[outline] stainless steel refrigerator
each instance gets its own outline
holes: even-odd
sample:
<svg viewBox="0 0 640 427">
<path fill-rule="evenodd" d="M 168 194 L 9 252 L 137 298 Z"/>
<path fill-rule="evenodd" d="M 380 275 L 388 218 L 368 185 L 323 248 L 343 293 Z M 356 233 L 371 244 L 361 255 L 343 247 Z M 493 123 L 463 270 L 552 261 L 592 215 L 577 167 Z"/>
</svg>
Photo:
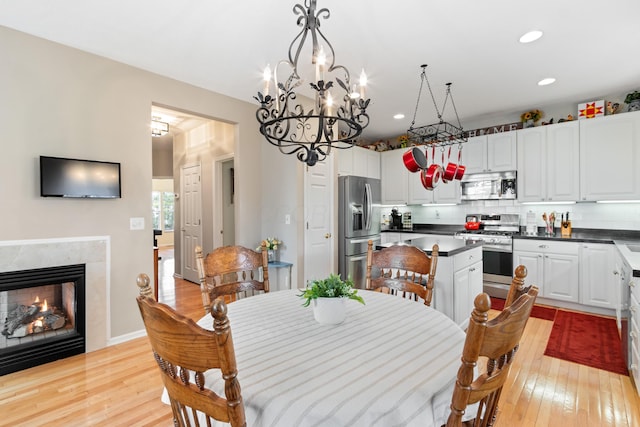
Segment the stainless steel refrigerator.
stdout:
<svg viewBox="0 0 640 427">
<path fill-rule="evenodd" d="M 380 180 L 356 176 L 342 176 L 338 178 L 339 198 L 338 209 L 339 239 L 339 272 L 344 280 L 350 276 L 357 288 L 365 288 L 367 244 L 369 240 L 373 240 L 374 246 L 380 243 L 380 213 L 381 191 Z"/>
</svg>

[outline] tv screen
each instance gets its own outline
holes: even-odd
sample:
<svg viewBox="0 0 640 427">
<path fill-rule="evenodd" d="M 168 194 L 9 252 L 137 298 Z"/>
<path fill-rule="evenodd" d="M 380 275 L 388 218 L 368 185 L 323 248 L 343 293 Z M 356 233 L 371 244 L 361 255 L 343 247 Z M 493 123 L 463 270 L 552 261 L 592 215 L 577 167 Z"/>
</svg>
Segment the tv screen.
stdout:
<svg viewBox="0 0 640 427">
<path fill-rule="evenodd" d="M 120 170 L 120 163 L 40 156 L 40 188 L 42 197 L 91 198 L 121 198 Z"/>
</svg>

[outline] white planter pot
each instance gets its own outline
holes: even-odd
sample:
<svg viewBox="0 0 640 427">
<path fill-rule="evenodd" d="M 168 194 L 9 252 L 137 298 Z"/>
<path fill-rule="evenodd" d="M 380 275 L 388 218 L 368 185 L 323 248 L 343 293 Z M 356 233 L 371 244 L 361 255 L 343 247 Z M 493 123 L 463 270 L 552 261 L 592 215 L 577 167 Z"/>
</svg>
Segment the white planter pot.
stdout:
<svg viewBox="0 0 640 427">
<path fill-rule="evenodd" d="M 346 314 L 346 302 L 348 298 L 328 298 L 321 297 L 312 300 L 314 317 L 317 322 L 321 324 L 340 324 L 345 320 Z"/>
</svg>

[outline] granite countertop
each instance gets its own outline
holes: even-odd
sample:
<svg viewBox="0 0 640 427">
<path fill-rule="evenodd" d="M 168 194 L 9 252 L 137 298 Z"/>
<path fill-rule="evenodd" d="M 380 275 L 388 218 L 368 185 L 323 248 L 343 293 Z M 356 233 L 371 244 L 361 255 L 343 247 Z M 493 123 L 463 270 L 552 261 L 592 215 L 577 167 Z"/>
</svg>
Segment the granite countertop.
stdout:
<svg viewBox="0 0 640 427">
<path fill-rule="evenodd" d="M 521 232 L 513 235 L 513 239 L 527 239 L 561 241 L 583 243 L 595 243 L 614 244 L 633 271 L 634 277 L 640 277 L 640 231 L 636 230 L 587 229 L 574 228 L 570 237 L 562 237 L 559 227 L 553 236 L 544 236 L 544 227 L 539 227 L 537 235 L 524 235 L 524 227 L 521 227 Z M 420 224 L 414 224 L 412 229 L 383 230 L 383 232 L 396 232 L 434 235 L 410 240 L 404 244 L 411 244 L 429 252 L 434 243 L 439 243 L 441 256 L 451 256 L 466 250 L 475 245 L 466 245 L 463 240 L 451 237 L 456 233 L 464 230 L 464 226 L 452 225 Z M 379 247 L 383 247 L 404 243 L 402 242 L 384 244 Z M 630 245 L 634 250 L 629 249 Z"/>
<path fill-rule="evenodd" d="M 439 248 L 439 256 L 446 257 L 453 256 L 473 248 L 482 246 L 482 242 L 471 242 L 467 243 L 462 239 L 458 239 L 451 236 L 441 235 L 435 236 L 421 237 L 407 241 L 380 244 L 377 248 L 383 248 L 398 245 L 410 245 L 415 246 L 427 253 L 427 254 L 431 256 L 433 244 L 438 244 Z"/>
</svg>

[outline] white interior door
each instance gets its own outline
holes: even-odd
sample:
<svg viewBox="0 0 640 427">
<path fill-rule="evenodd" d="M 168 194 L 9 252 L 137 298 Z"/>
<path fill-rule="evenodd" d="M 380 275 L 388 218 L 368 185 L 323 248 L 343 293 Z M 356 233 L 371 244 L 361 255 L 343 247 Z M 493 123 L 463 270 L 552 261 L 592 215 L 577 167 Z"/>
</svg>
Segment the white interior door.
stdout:
<svg viewBox="0 0 640 427">
<path fill-rule="evenodd" d="M 304 282 L 303 286 L 311 280 L 326 278 L 331 272 L 337 272 L 333 265 L 335 245 L 335 238 L 332 234 L 333 226 L 333 197 L 334 193 L 333 166 L 333 156 L 329 156 L 323 162 L 319 162 L 312 167 L 305 166 L 305 225 Z"/>
<path fill-rule="evenodd" d="M 202 244 L 202 206 L 201 183 L 201 167 L 198 163 L 197 165 L 186 165 L 181 168 L 181 229 L 182 243 L 181 247 L 182 267 L 182 277 L 187 280 L 198 283 L 199 279 L 195 257 L 195 247 Z"/>
</svg>

